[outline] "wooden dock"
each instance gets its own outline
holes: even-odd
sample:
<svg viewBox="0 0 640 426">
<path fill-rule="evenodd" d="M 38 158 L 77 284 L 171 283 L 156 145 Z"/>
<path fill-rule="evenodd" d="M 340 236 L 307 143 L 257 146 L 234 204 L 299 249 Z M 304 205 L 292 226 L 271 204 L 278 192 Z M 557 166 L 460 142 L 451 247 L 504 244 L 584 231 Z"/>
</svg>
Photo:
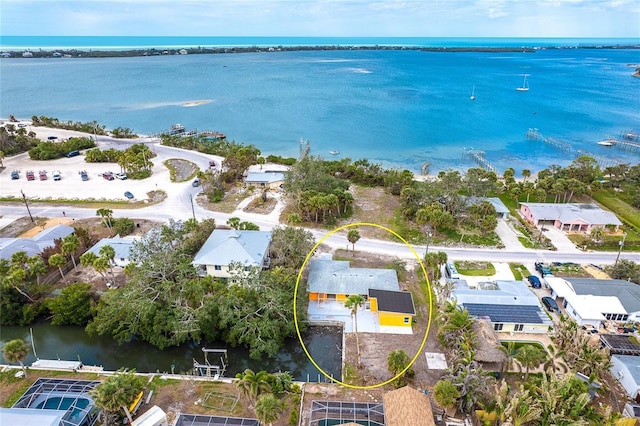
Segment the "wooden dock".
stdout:
<svg viewBox="0 0 640 426">
<path fill-rule="evenodd" d="M 497 173 L 497 169 L 486 159 L 486 155 L 485 151 L 481 150 L 476 150 L 472 148 L 466 149 L 468 148 L 463 147 L 463 151 L 462 156 L 463 159 L 470 159 L 474 161 L 483 169 Z"/>
</svg>

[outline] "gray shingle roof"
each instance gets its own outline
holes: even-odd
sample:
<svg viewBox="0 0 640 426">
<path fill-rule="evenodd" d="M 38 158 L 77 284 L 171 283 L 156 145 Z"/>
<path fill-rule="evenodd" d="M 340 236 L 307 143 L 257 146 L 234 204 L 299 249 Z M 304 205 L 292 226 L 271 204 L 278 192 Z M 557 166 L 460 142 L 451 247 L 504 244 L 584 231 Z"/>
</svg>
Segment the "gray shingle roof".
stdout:
<svg viewBox="0 0 640 426">
<path fill-rule="evenodd" d="M 623 280 L 613 279 L 601 279 L 573 278 L 569 277 L 564 279 L 571 283 L 576 294 L 581 295 L 610 296 L 615 296 L 621 302 L 627 313 L 640 312 L 640 285 Z"/>
<path fill-rule="evenodd" d="M 408 314 L 411 315 L 415 315 L 415 308 L 411 292 L 405 291 L 391 291 L 385 290 L 369 289 L 369 297 L 373 297 L 377 299 L 377 303 L 378 311 Z"/>
<path fill-rule="evenodd" d="M 59 224 L 45 229 L 32 238 L 37 241 L 53 241 L 57 239 L 61 239 L 75 232 L 74 228 L 63 224 Z"/>
<path fill-rule="evenodd" d="M 622 225 L 622 222 L 616 217 L 614 213 L 604 210 L 595 204 L 583 203 L 569 203 L 565 204 L 547 203 L 521 203 L 521 205 L 526 205 L 529 209 L 536 220 L 558 220 L 562 223 L 574 222 L 580 220 L 584 221 L 592 225 Z"/>
<path fill-rule="evenodd" d="M 195 265 L 227 265 L 234 262 L 239 262 L 246 266 L 257 266 L 261 267 L 263 259 L 268 251 L 271 239 L 271 232 L 267 231 L 251 231 L 215 229 L 211 234 L 195 257 L 192 263 Z"/>
<path fill-rule="evenodd" d="M 308 291 L 316 293 L 337 294 L 356 294 L 367 295 L 370 288 L 372 289 L 395 291 L 399 290 L 397 275 L 395 270 L 387 269 L 357 268 L 349 268 L 349 261 L 336 261 L 328 259 L 316 259 L 311 262 L 310 271 L 308 279 Z"/>
</svg>

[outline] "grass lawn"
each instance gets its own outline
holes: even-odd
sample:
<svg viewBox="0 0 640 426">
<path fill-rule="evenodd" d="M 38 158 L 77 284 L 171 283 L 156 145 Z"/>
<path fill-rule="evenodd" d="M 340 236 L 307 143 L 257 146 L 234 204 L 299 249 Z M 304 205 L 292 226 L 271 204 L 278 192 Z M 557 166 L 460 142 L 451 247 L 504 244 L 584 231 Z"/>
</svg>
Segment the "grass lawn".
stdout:
<svg viewBox="0 0 640 426">
<path fill-rule="evenodd" d="M 528 276 L 531 275 L 531 274 L 525 266 L 521 264 L 513 263 L 509 263 L 510 270 L 512 271 L 515 280 L 519 281 Z"/>
<path fill-rule="evenodd" d="M 456 261 L 455 264 L 456 268 L 460 274 L 470 276 L 493 276 L 496 272 L 495 268 L 492 263 L 486 262 L 459 261 L 458 261 Z"/>
<path fill-rule="evenodd" d="M 640 232 L 640 210 L 628 204 L 619 198 L 614 191 L 607 189 L 603 189 L 596 192 L 591 195 L 593 199 L 615 213 L 624 222 L 626 222 L 635 228 L 636 232 Z"/>
</svg>

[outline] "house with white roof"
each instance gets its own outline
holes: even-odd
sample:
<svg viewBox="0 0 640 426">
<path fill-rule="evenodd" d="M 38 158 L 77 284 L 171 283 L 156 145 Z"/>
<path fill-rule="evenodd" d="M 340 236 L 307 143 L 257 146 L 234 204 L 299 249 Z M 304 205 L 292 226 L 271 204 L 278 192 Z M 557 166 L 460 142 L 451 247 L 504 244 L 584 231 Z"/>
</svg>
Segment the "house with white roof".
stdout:
<svg viewBox="0 0 640 426">
<path fill-rule="evenodd" d="M 239 264 L 247 270 L 253 267 L 263 269 L 268 268 L 270 263 L 269 250 L 271 239 L 271 232 L 267 231 L 237 230 L 215 229 L 211 234 L 194 258 L 192 264 L 203 274 L 221 278 L 231 278 L 229 264 Z"/>
<path fill-rule="evenodd" d="M 639 390 L 640 392 L 640 357 L 631 355 L 622 355 L 614 354 L 611 358 L 612 367 L 610 367 L 610 371 L 615 378 L 621 383 L 630 398 L 637 401 L 640 399 Z"/>
<path fill-rule="evenodd" d="M 495 331 L 502 332 L 547 333 L 554 324 L 544 311 L 536 295 L 532 293 L 523 281 L 514 281 L 500 280 L 493 282 L 479 282 L 475 288 L 471 288 L 464 280 L 458 280 L 450 298 L 456 301 L 457 305 L 463 307 L 473 316 L 479 318 L 488 318 L 491 322 Z"/>
<path fill-rule="evenodd" d="M 130 263 L 130 259 L 131 251 L 137 239 L 131 238 L 122 238 L 119 236 L 112 238 L 104 238 L 102 239 L 87 251 L 92 253 L 99 257 L 101 248 L 107 245 L 111 246 L 115 250 L 115 255 L 112 261 L 115 266 L 124 267 Z"/>
<path fill-rule="evenodd" d="M 607 320 L 622 322 L 629 320 L 629 312 L 625 306 L 620 295 L 625 296 L 630 289 L 619 290 L 627 286 L 621 286 L 616 282 L 621 280 L 600 280 L 578 279 L 571 278 L 567 279 L 556 277 L 546 276 L 545 281 L 551 291 L 551 295 L 557 303 L 565 308 L 565 312 L 580 325 L 591 325 L 598 328 Z M 630 298 L 630 304 L 635 301 L 638 306 L 633 305 L 635 309 L 640 308 L 640 292 L 638 292 L 639 299 Z M 589 282 L 597 280 L 599 284 Z"/>
<path fill-rule="evenodd" d="M 623 321 L 627 320 L 632 321 L 640 321 L 640 286 L 634 283 L 625 280 L 615 279 L 574 278 L 567 278 L 566 281 L 570 283 L 576 294 L 582 295 L 589 294 L 599 296 L 615 296 L 623 306 L 628 317 L 617 317 L 605 314 L 606 320 Z"/>
<path fill-rule="evenodd" d="M 553 226 L 563 231 L 584 232 L 589 232 L 594 227 L 614 226 L 616 230 L 623 224 L 614 213 L 604 210 L 595 204 L 591 203 L 529 203 L 525 202 L 520 204 L 520 212 L 524 218 L 535 225 L 543 226 L 548 225 Z"/>
</svg>

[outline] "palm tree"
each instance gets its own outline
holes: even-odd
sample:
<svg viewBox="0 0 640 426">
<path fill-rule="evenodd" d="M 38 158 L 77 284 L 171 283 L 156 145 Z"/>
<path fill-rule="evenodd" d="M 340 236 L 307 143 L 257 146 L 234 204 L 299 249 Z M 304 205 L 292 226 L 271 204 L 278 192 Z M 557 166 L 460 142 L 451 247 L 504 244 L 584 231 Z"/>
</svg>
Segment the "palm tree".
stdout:
<svg viewBox="0 0 640 426">
<path fill-rule="evenodd" d="M 28 347 L 25 341 L 21 339 L 15 339 L 6 343 L 3 348 L 3 355 L 6 361 L 10 363 L 19 363 L 22 369 L 25 379 L 27 375 L 26 369 L 23 363 L 28 354 Z"/>
<path fill-rule="evenodd" d="M 592 228 L 590 232 L 590 236 L 593 241 L 597 243 L 602 243 L 605 234 L 604 227 L 600 226 L 595 226 L 597 227 Z"/>
<path fill-rule="evenodd" d="M 504 424 L 510 424 L 514 426 L 521 426 L 530 423 L 539 418 L 540 414 L 542 413 L 542 409 L 538 407 L 529 391 L 524 389 L 523 385 L 520 385 L 519 391 L 514 394 L 505 407 L 504 413 L 506 422 Z"/>
<path fill-rule="evenodd" d="M 250 369 L 245 369 L 243 373 L 238 373 L 235 378 L 239 379 L 236 385 L 245 395 L 249 400 L 251 404 L 254 404 L 255 400 L 261 393 L 270 391 L 271 387 L 268 382 L 269 374 L 265 371 L 260 371 L 257 373 Z"/>
<path fill-rule="evenodd" d="M 108 413 L 116 414 L 121 408 L 128 418 L 131 424 L 132 420 L 128 407 L 143 388 L 144 384 L 144 378 L 135 374 L 135 370 L 126 371 L 121 370 L 109 377 L 89 392 L 95 402 L 96 406 L 102 409 Z"/>
<path fill-rule="evenodd" d="M 261 424 L 268 424 L 271 426 L 273 422 L 277 420 L 279 415 L 285 409 L 285 402 L 277 399 L 273 394 L 269 393 L 260 396 L 256 403 L 255 412 L 257 417 Z"/>
<path fill-rule="evenodd" d="M 548 356 L 543 366 L 545 371 L 550 374 L 555 374 L 558 370 L 562 373 L 566 373 L 569 369 L 564 359 L 565 355 L 565 351 L 561 350 L 557 350 L 553 344 L 549 344 L 547 347 Z"/>
<path fill-rule="evenodd" d="M 49 258 L 48 262 L 50 266 L 58 268 L 61 275 L 62 279 L 66 282 L 65 276 L 63 272 L 62 268 L 67 262 L 63 255 L 59 253 L 56 253 L 49 257 Z"/>
<path fill-rule="evenodd" d="M 527 179 L 531 176 L 531 171 L 528 169 L 523 169 L 521 173 L 526 183 Z"/>
<path fill-rule="evenodd" d="M 39 280 L 40 276 L 45 274 L 47 271 L 47 267 L 42 259 L 38 254 L 29 258 L 27 262 L 28 269 L 31 276 L 35 276 L 37 285 L 41 284 Z"/>
<path fill-rule="evenodd" d="M 508 341 L 505 345 L 501 344 L 497 345 L 497 349 L 498 349 L 504 354 L 506 359 L 502 366 L 502 373 L 507 371 L 511 371 L 513 368 L 514 361 L 520 349 L 516 347 L 516 341 Z"/>
<path fill-rule="evenodd" d="M 115 281 L 115 278 L 113 270 L 113 262 L 112 262 L 115 257 L 115 250 L 112 246 L 108 245 L 105 245 L 100 248 L 99 253 L 101 257 L 105 257 L 108 261 L 109 266 L 111 275 L 113 280 Z"/>
<path fill-rule="evenodd" d="M 364 296 L 357 294 L 351 294 L 345 302 L 345 307 L 351 309 L 351 314 L 354 321 L 354 330 L 356 338 L 357 354 L 358 366 L 360 363 L 360 355 L 359 338 L 357 328 L 357 314 L 358 308 L 364 305 L 365 301 Z"/>
<path fill-rule="evenodd" d="M 523 345 L 515 356 L 516 361 L 525 368 L 525 381 L 528 381 L 529 369 L 538 367 L 546 358 L 546 354 L 535 346 L 531 344 Z"/>
<path fill-rule="evenodd" d="M 112 226 L 112 220 L 113 210 L 109 209 L 101 208 L 96 211 L 97 215 L 103 218 L 103 222 L 107 228 L 111 228 Z"/>
<path fill-rule="evenodd" d="M 401 372 L 407 369 L 405 373 L 398 377 L 394 384 L 397 387 L 402 387 L 406 385 L 405 375 L 411 376 L 413 372 L 412 368 L 407 368 L 411 360 L 404 350 L 399 349 L 393 351 L 388 355 L 387 360 L 388 370 L 394 377 L 400 375 Z"/>
<path fill-rule="evenodd" d="M 62 253 L 65 257 L 70 255 L 75 269 L 77 267 L 75 259 L 75 255 L 79 247 L 79 241 L 78 237 L 73 234 L 71 234 L 63 239 L 62 246 Z"/>
<path fill-rule="evenodd" d="M 352 250 L 354 253 L 355 249 L 355 243 L 360 239 L 360 235 L 358 230 L 354 228 L 355 229 L 350 229 L 347 234 L 347 238 L 350 243 L 352 244 Z"/>
</svg>

